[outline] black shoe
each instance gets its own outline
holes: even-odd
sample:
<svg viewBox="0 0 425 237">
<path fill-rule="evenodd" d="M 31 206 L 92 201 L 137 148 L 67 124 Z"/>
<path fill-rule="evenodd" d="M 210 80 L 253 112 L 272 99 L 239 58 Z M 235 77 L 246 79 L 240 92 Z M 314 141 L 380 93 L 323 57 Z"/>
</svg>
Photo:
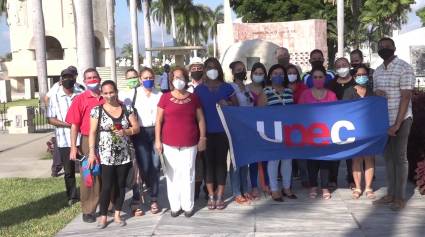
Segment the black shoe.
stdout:
<svg viewBox="0 0 425 237">
<path fill-rule="evenodd" d="M 53 172 L 51 173 L 51 177 L 58 177 L 61 175 L 59 173 Z"/>
<path fill-rule="evenodd" d="M 188 218 L 192 217 L 194 214 L 194 210 L 193 209 L 187 212 L 185 210 L 184 215 L 184 216 Z"/>
<path fill-rule="evenodd" d="M 176 212 L 171 211 L 171 216 L 174 217 L 178 217 L 181 213 L 182 215 L 182 210 L 180 210 Z"/>
<path fill-rule="evenodd" d="M 92 214 L 83 214 L 83 221 L 87 223 L 92 223 L 96 222 L 96 217 Z"/>
<path fill-rule="evenodd" d="M 80 199 L 72 199 L 68 201 L 68 205 L 71 206 L 80 201 L 78 200 Z"/>
<path fill-rule="evenodd" d="M 282 189 L 282 194 L 283 196 L 288 198 L 291 199 L 297 199 L 297 196 L 294 194 L 293 193 L 290 195 L 286 194 Z"/>
</svg>

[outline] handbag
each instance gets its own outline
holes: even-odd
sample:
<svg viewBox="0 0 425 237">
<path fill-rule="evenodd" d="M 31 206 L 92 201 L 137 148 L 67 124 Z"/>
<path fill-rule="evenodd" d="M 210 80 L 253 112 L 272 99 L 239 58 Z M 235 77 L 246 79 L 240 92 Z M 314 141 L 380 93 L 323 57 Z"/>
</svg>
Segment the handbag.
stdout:
<svg viewBox="0 0 425 237">
<path fill-rule="evenodd" d="M 94 176 L 96 176 L 100 175 L 100 161 L 99 163 L 98 159 L 93 167 L 90 167 L 90 164 L 88 160 L 87 156 L 83 156 L 81 160 L 81 170 L 80 172 L 82 176 L 84 185 L 88 188 L 94 187 L 93 186 L 94 182 Z"/>
</svg>

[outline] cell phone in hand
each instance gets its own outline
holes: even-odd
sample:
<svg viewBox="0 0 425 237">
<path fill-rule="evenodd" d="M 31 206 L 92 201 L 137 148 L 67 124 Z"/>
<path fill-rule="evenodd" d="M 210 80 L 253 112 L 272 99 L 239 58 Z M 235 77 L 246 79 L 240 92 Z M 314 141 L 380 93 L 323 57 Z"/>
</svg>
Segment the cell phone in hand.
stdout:
<svg viewBox="0 0 425 237">
<path fill-rule="evenodd" d="M 81 162 L 86 159 L 87 159 L 87 156 L 85 155 L 77 154 L 77 155 L 76 159 L 80 162 Z"/>
</svg>

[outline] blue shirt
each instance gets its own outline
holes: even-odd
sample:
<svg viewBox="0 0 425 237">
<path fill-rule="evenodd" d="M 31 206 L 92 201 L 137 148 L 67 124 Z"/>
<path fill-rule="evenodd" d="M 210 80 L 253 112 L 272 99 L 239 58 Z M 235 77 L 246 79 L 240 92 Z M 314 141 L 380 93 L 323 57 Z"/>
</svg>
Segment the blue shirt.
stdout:
<svg viewBox="0 0 425 237">
<path fill-rule="evenodd" d="M 313 86 L 313 79 L 310 73 L 310 71 L 303 76 L 303 80 L 305 84 L 306 84 L 308 88 L 312 88 Z M 325 84 L 325 88 L 327 86 L 329 82 L 335 79 L 335 74 L 331 71 L 328 70 L 326 74 Z"/>
<path fill-rule="evenodd" d="M 205 117 L 206 123 L 206 128 L 208 133 L 216 133 L 225 132 L 223 127 L 216 108 L 216 104 L 221 100 L 229 100 L 234 93 L 234 89 L 231 85 L 227 83 L 223 83 L 216 91 L 210 91 L 206 85 L 202 84 L 198 85 L 195 89 L 194 93 L 199 97 Z"/>
</svg>

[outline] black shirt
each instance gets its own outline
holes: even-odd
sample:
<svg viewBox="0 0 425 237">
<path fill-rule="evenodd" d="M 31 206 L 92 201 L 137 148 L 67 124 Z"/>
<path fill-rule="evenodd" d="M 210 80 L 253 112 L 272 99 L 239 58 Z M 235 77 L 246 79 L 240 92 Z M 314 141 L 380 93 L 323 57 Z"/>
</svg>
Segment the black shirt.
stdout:
<svg viewBox="0 0 425 237">
<path fill-rule="evenodd" d="M 337 82 L 338 78 L 335 78 L 335 80 L 330 81 L 328 85 L 327 84 L 327 88 L 335 93 L 338 100 L 344 100 L 348 99 L 349 96 L 351 96 L 354 90 L 354 88 L 353 88 L 356 84 L 353 77 L 349 82 L 348 82 L 344 84 L 341 84 Z"/>
</svg>

